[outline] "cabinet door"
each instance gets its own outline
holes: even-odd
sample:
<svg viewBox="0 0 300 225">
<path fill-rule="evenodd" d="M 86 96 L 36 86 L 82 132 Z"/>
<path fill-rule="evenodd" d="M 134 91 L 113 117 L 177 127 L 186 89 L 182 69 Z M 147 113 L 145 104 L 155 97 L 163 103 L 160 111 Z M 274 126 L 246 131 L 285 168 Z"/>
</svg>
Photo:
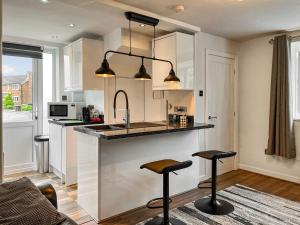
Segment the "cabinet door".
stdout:
<svg viewBox="0 0 300 225">
<path fill-rule="evenodd" d="M 82 76 L 83 78 L 82 69 L 83 67 L 82 62 L 83 54 L 82 45 L 82 41 L 80 40 L 72 44 L 73 52 L 73 56 L 72 67 L 73 73 L 71 74 L 72 78 L 72 89 L 75 90 L 82 90 Z"/>
<path fill-rule="evenodd" d="M 61 172 L 62 170 L 62 127 L 58 125 L 50 123 L 49 130 L 49 161 L 50 165 L 56 169 Z"/>
<path fill-rule="evenodd" d="M 159 39 L 156 40 L 156 46 L 155 50 L 156 54 L 155 53 L 156 58 L 158 58 L 168 60 L 172 62 L 174 67 L 175 73 L 176 71 L 176 34 Z M 168 84 L 164 82 L 164 80 L 169 74 L 171 67 L 169 63 L 157 61 L 153 61 L 153 89 L 156 90 L 162 90 L 169 89 Z"/>
<path fill-rule="evenodd" d="M 181 33 L 177 33 L 176 37 L 177 39 L 176 43 L 177 45 L 176 50 L 177 48 L 177 75 L 181 81 L 180 84 L 181 89 L 191 89 L 191 91 L 194 87 L 194 39 L 193 35 L 185 34 Z"/>
<path fill-rule="evenodd" d="M 71 90 L 72 88 L 72 82 L 71 78 L 72 70 L 72 63 L 73 59 L 72 46 L 69 45 L 64 48 L 64 89 L 67 90 Z"/>
</svg>

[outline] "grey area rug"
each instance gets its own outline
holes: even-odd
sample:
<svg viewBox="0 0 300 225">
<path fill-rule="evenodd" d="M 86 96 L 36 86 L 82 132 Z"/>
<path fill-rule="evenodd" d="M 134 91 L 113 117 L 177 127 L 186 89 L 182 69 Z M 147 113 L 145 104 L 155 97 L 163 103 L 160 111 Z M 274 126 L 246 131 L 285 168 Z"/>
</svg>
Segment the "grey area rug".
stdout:
<svg viewBox="0 0 300 225">
<path fill-rule="evenodd" d="M 182 207 L 179 207 L 170 211 L 170 216 L 178 219 L 184 222 L 188 225 L 208 224 L 211 225 L 281 225 L 300 225 L 300 203 L 294 202 L 289 200 L 265 193 L 240 185 L 235 185 L 221 191 L 219 191 L 217 195 L 219 199 L 225 200 L 233 204 L 235 208 L 234 212 L 225 216 L 217 216 L 211 215 L 201 212 L 195 208 L 193 202 L 189 203 Z M 143 225 L 146 221 L 142 222 L 136 225 Z"/>
</svg>

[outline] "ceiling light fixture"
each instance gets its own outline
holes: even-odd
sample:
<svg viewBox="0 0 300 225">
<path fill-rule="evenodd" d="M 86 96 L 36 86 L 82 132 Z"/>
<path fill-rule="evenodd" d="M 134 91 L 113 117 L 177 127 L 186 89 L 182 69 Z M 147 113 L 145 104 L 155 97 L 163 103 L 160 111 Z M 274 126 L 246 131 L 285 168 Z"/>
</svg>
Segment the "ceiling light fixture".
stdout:
<svg viewBox="0 0 300 225">
<path fill-rule="evenodd" d="M 183 12 L 185 9 L 186 8 L 182 5 L 176 5 L 175 7 L 175 11 L 178 13 Z"/>
<path fill-rule="evenodd" d="M 140 24 L 140 27 L 145 27 L 147 25 L 143 24 Z"/>
<path fill-rule="evenodd" d="M 69 26 L 69 27 L 73 27 L 71 28 L 75 27 L 75 24 L 74 23 L 70 23 Z"/>
<path fill-rule="evenodd" d="M 49 0 L 40 0 L 41 3 L 45 3 L 43 4 L 49 3 Z"/>
<path fill-rule="evenodd" d="M 139 80 L 151 80 L 151 76 L 146 72 L 146 69 L 144 65 L 144 59 L 142 56 L 142 64 L 138 72 L 138 73 L 135 74 L 134 79 Z"/>
<path fill-rule="evenodd" d="M 137 80 L 151 80 L 151 76 L 146 72 L 146 69 L 144 65 L 144 59 L 149 59 L 149 60 L 165 62 L 170 64 L 171 68 L 169 75 L 165 78 L 164 82 L 180 82 L 180 80 L 176 75 L 173 68 L 173 64 L 171 61 L 157 58 L 155 56 L 155 40 L 156 34 L 155 29 L 159 22 L 159 20 L 158 19 L 146 16 L 132 12 L 126 12 L 125 15 L 126 17 L 129 21 L 129 34 L 130 48 L 129 53 L 122 52 L 118 51 L 109 50 L 105 52 L 103 61 L 100 68 L 96 70 L 95 75 L 101 77 L 115 77 L 115 72 L 111 69 L 107 60 L 107 56 L 109 53 L 113 53 L 133 57 L 141 58 L 142 60 L 142 64 L 137 74 L 133 77 Z M 131 50 L 132 50 L 131 45 L 131 21 L 134 21 L 145 25 L 149 25 L 153 26 L 154 30 L 154 36 L 153 57 L 149 57 L 141 55 L 133 54 Z"/>
</svg>

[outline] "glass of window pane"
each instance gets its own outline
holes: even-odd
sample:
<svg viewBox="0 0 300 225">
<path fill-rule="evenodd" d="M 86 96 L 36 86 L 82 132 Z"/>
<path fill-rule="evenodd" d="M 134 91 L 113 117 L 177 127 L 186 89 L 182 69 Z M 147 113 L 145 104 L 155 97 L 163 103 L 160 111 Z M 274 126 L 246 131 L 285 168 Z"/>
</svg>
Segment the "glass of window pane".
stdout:
<svg viewBox="0 0 300 225">
<path fill-rule="evenodd" d="M 16 122 L 31 121 L 33 117 L 32 114 L 32 110 L 33 100 L 32 96 L 33 78 L 33 59 L 29 58 L 20 57 L 14 56 L 3 55 L 2 61 L 3 81 L 2 87 L 3 107 L 3 123 Z"/>
</svg>

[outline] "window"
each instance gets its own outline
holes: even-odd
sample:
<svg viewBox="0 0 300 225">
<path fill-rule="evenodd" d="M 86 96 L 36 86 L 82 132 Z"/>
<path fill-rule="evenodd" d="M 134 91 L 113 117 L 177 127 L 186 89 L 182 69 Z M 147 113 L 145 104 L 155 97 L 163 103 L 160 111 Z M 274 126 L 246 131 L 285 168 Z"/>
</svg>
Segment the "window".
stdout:
<svg viewBox="0 0 300 225">
<path fill-rule="evenodd" d="M 53 82 L 55 79 L 55 60 L 53 60 L 55 56 L 55 50 L 53 49 L 46 49 L 44 53 L 43 54 L 43 134 L 48 136 L 49 132 L 48 111 L 48 102 L 52 102 L 54 98 L 54 87 L 55 83 Z"/>
<path fill-rule="evenodd" d="M 12 84 L 11 87 L 12 90 L 19 90 L 19 84 Z"/>
<path fill-rule="evenodd" d="M 19 101 L 19 96 L 13 96 L 13 98 L 12 96 L 14 103 L 18 103 Z"/>
<path fill-rule="evenodd" d="M 291 43 L 291 89 L 293 105 L 293 115 L 294 119 L 300 119 L 300 42 L 298 41 L 296 41 Z"/>
<path fill-rule="evenodd" d="M 2 89 L 3 121 L 5 123 L 31 121 L 33 117 L 32 110 L 33 99 L 32 96 L 33 91 L 32 86 L 33 65 L 33 58 L 15 56 L 7 55 L 2 55 L 2 68 L 3 78 L 2 76 L 3 84 Z"/>
</svg>

